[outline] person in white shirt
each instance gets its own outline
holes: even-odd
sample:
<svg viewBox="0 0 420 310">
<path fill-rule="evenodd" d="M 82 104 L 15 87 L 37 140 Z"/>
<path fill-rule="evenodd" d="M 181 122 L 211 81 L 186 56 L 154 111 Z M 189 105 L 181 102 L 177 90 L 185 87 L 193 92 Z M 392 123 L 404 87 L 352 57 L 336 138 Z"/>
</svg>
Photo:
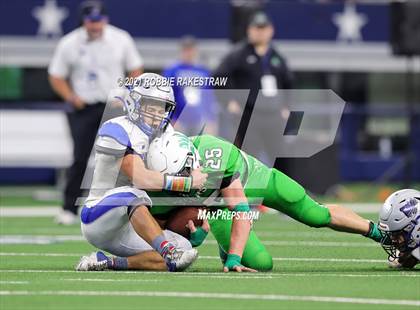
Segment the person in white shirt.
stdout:
<svg viewBox="0 0 420 310">
<path fill-rule="evenodd" d="M 67 114 L 74 147 L 74 160 L 68 172 L 66 187 L 64 193 L 63 209 L 55 220 L 59 223 L 66 225 L 78 222 L 76 199 L 82 195 L 81 184 L 87 164 L 103 114 L 108 94 L 111 90 L 117 87 L 117 81 L 125 76 L 134 77 L 139 76 L 142 72 L 143 63 L 132 38 L 126 31 L 108 24 L 108 17 L 103 3 L 99 1 L 86 1 L 81 4 L 80 10 L 82 25 L 66 35 L 59 41 L 48 69 L 50 83 L 54 91 L 65 101 L 71 105 L 72 111 Z"/>
</svg>

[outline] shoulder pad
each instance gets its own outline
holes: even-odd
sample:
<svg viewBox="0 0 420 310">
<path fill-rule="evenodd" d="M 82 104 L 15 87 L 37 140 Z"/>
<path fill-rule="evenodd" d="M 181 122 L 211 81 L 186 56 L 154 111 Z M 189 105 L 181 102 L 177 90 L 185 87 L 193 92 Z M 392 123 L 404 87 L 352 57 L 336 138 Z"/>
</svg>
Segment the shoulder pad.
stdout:
<svg viewBox="0 0 420 310">
<path fill-rule="evenodd" d="M 130 139 L 128 134 L 124 128 L 117 122 L 113 122 L 114 118 L 104 123 L 100 128 L 98 132 L 98 136 L 101 137 L 107 137 L 111 138 L 115 140 L 120 144 L 124 146 L 130 146 Z"/>
<path fill-rule="evenodd" d="M 148 136 L 137 126 L 130 121 L 124 116 L 120 117 L 114 118 L 104 123 L 99 130 L 98 135 L 100 137 L 108 137 L 113 139 L 125 147 L 132 148 L 136 153 L 141 154 L 147 152 L 149 141 Z"/>
<path fill-rule="evenodd" d="M 127 150 L 127 146 L 121 144 L 116 140 L 110 137 L 106 136 L 98 136 L 98 137 L 95 144 L 96 151 L 103 153 L 121 157 L 125 154 Z"/>
</svg>

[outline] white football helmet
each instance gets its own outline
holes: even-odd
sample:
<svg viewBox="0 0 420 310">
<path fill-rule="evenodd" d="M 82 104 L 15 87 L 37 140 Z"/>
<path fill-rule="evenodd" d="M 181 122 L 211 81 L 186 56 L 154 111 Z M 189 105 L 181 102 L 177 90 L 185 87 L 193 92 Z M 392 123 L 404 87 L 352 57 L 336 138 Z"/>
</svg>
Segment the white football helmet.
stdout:
<svg viewBox="0 0 420 310">
<path fill-rule="evenodd" d="M 400 254 L 398 253 L 410 253 L 420 247 L 420 192 L 413 189 L 404 189 L 396 192 L 389 196 L 386 200 L 380 211 L 379 218 L 379 229 L 383 232 L 384 236 L 381 242 L 382 246 L 389 255 L 390 259 L 396 259 Z"/>
<path fill-rule="evenodd" d="M 170 121 L 170 117 L 174 110 L 176 105 L 172 88 L 167 82 L 163 76 L 153 73 L 144 73 L 136 78 L 133 87 L 129 88 L 125 97 L 124 98 L 116 97 L 124 103 L 124 110 L 131 121 L 136 124 L 149 136 L 155 135 L 157 132 L 165 130 Z"/>
<path fill-rule="evenodd" d="M 166 132 L 153 140 L 149 147 L 146 162 L 149 169 L 173 175 L 189 176 L 192 170 L 200 167 L 200 162 L 199 164 L 200 157 L 198 152 L 194 145 L 187 136 L 179 132 L 174 131 L 172 132 Z"/>
</svg>

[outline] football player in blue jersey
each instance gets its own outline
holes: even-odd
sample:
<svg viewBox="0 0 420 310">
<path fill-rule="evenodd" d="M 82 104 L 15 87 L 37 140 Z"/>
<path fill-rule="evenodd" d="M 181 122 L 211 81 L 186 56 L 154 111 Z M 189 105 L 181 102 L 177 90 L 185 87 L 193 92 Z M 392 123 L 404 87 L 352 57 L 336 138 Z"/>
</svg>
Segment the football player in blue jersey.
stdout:
<svg viewBox="0 0 420 310">
<path fill-rule="evenodd" d="M 197 256 L 197 252 L 184 237 L 167 230 L 163 231 L 148 211 L 153 205 L 145 190 L 157 190 L 180 191 L 187 192 L 194 188 L 198 189 L 202 187 L 208 176 L 196 168 L 190 176 L 164 175 L 160 172 L 148 170 L 143 161 L 151 139 L 162 132 L 173 130 L 168 120 L 176 107 L 172 88 L 161 83 L 163 76 L 151 73 L 144 73 L 136 80 L 136 84 L 124 98 L 118 98 L 123 102 L 126 115 L 114 118 L 106 122 L 100 127 L 95 144 L 95 168 L 91 188 L 81 213 L 81 226 L 84 237 L 94 246 L 115 255 L 114 259 L 108 258 L 101 251 L 82 257 L 76 269 L 81 270 L 125 269 L 142 267 L 146 269 L 155 262 L 157 257 L 164 266 L 153 267 L 161 269 L 166 267 L 170 271 L 183 270 L 193 263 Z M 134 267 L 126 257 L 143 256 L 137 260 Z"/>
<path fill-rule="evenodd" d="M 162 230 L 149 211 L 153 203 L 145 191 L 173 191 L 187 193 L 194 189 L 201 189 L 207 179 L 207 174 L 201 172 L 199 161 L 195 160 L 188 175 L 172 174 L 165 174 L 147 169 L 144 161 L 151 140 L 165 132 L 174 131 L 169 121 L 175 106 L 172 88 L 164 84 L 163 77 L 156 74 L 146 73 L 139 77 L 135 85 L 124 98 L 119 98 L 124 104 L 126 115 L 114 118 L 106 122 L 100 127 L 95 145 L 95 168 L 89 195 L 81 212 L 82 232 L 85 238 L 94 246 L 116 256 L 110 258 L 101 251 L 82 257 L 76 269 L 82 271 L 112 269 L 116 270 L 135 269 L 149 270 L 151 269 L 175 271 L 184 270 L 194 262 L 198 254 L 187 239 L 169 230 Z M 239 220 L 232 223 L 231 248 L 242 254 L 250 231 L 250 222 Z M 228 188 L 226 192 L 232 208 L 236 208 L 240 212 L 247 205 L 246 197 L 237 197 L 235 188 Z M 254 271 L 244 267 L 237 267 L 235 271 Z"/>
</svg>

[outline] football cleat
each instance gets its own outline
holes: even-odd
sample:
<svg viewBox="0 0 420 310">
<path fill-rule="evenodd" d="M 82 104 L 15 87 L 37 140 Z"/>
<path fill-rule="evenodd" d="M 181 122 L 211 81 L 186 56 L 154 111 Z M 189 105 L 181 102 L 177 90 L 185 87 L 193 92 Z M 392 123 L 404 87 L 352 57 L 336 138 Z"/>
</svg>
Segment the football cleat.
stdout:
<svg viewBox="0 0 420 310">
<path fill-rule="evenodd" d="M 76 267 L 76 271 L 101 271 L 109 269 L 109 260 L 110 260 L 103 252 L 99 251 L 98 252 L 94 252 L 92 253 L 88 256 L 83 256 Z"/>
<path fill-rule="evenodd" d="M 196 260 L 198 256 L 198 252 L 196 249 L 192 249 L 184 251 L 180 251 L 176 249 L 174 249 L 168 253 L 165 258 L 166 263 L 169 271 L 171 272 L 182 271 L 188 268 Z"/>
</svg>

